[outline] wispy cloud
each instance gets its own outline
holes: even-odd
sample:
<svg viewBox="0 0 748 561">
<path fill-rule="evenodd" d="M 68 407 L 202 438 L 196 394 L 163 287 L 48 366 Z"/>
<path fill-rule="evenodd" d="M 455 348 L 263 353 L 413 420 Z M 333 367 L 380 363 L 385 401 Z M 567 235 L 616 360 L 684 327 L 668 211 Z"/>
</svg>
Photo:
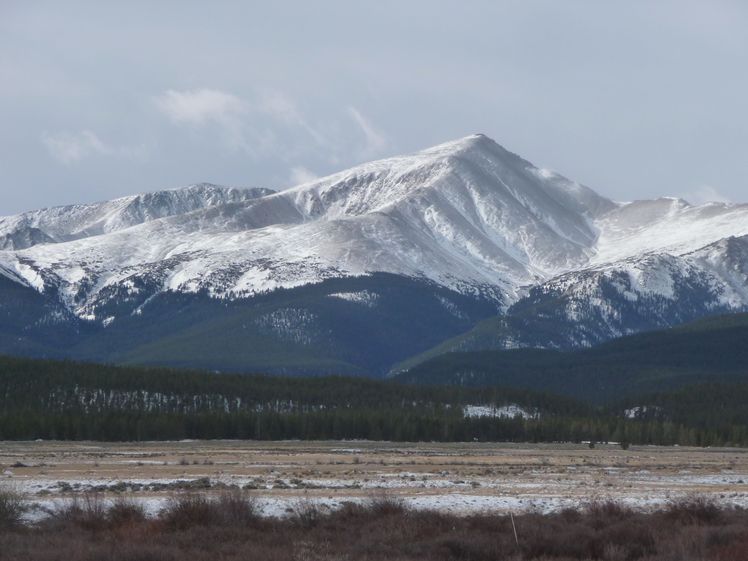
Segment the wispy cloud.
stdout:
<svg viewBox="0 0 748 561">
<path fill-rule="evenodd" d="M 100 154 L 110 154 L 112 151 L 95 133 L 89 130 L 84 130 L 77 132 L 53 132 L 44 131 L 41 136 L 41 141 L 47 149 L 52 157 L 61 163 L 66 165 L 70 165 L 93 155 Z"/>
<path fill-rule="evenodd" d="M 275 160 L 288 165 L 288 180 L 296 184 L 316 178 L 307 166 L 316 167 L 342 161 L 351 163 L 381 155 L 389 146 L 389 142 L 376 126 L 356 107 L 345 105 L 313 120 L 305 113 L 303 104 L 285 93 L 270 89 L 255 90 L 241 96 L 211 87 L 191 90 L 168 89 L 154 98 L 157 108 L 175 125 L 201 129 L 211 127 L 220 135 L 225 146 L 234 151 L 239 151 L 257 160 Z"/>
<path fill-rule="evenodd" d="M 221 130 L 225 142 L 231 150 L 237 150 L 251 154 L 255 153 L 257 143 L 248 141 L 245 129 L 245 122 L 248 111 L 248 106 L 242 99 L 230 93 L 214 89 L 202 89 L 179 91 L 171 89 L 154 98 L 158 107 L 173 123 L 194 127 L 216 126 Z"/>
<path fill-rule="evenodd" d="M 199 89 L 187 91 L 168 90 L 156 98 L 156 102 L 160 109 L 174 122 L 196 125 L 203 125 L 210 122 L 227 123 L 246 113 L 246 108 L 241 100 L 232 94 L 212 89 Z"/>
<path fill-rule="evenodd" d="M 256 109 L 274 117 L 289 124 L 296 124 L 303 123 L 304 119 L 296 103 L 289 97 L 281 92 L 266 90 L 258 96 L 256 104 Z"/>
<path fill-rule="evenodd" d="M 290 176 L 290 181 L 292 186 L 301 184 L 313 181 L 318 178 L 318 175 L 306 168 L 302 166 L 297 166 L 292 168 Z"/>
<path fill-rule="evenodd" d="M 375 156 L 380 154 L 388 147 L 388 142 L 384 135 L 375 128 L 371 123 L 359 110 L 352 106 L 348 106 L 348 111 L 349 114 L 358 126 L 365 139 L 365 145 L 364 156 Z"/>
<path fill-rule="evenodd" d="M 282 92 L 274 91 L 265 91 L 259 97 L 254 107 L 259 112 L 287 126 L 302 130 L 307 133 L 312 140 L 321 146 L 325 146 L 329 144 L 329 139 L 316 127 L 311 125 L 300 109 L 295 101 Z"/>
<path fill-rule="evenodd" d="M 113 145 L 104 141 L 94 132 L 90 130 L 72 131 L 59 131 L 55 132 L 43 131 L 41 135 L 41 142 L 53 158 L 64 165 L 73 165 L 85 159 L 96 156 L 111 156 L 134 161 L 145 161 L 148 157 L 148 148 L 145 144 L 135 145 Z"/>
<path fill-rule="evenodd" d="M 694 204 L 701 204 L 709 202 L 714 202 L 727 203 L 732 202 L 730 199 L 718 191 L 715 187 L 708 185 L 702 185 L 693 191 L 683 194 L 682 198 Z"/>
</svg>

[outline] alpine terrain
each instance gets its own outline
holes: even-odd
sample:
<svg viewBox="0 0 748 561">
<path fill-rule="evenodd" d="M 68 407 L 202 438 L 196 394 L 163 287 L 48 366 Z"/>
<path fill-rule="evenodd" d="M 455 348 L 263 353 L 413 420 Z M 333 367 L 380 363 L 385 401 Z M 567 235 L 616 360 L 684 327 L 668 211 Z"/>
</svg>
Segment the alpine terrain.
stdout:
<svg viewBox="0 0 748 561">
<path fill-rule="evenodd" d="M 229 188 L 206 184 L 122 198 L 104 203 L 51 208 L 0 218 L 0 352 L 36 356 L 295 374 L 337 373 L 382 376 L 445 352 L 526 347 L 561 349 L 584 347 L 627 334 L 675 325 L 705 316 L 748 310 L 748 205 L 713 203 L 695 206 L 676 198 L 617 203 L 553 172 L 536 167 L 482 135 L 474 135 L 411 155 L 375 161 L 283 191 Z"/>
</svg>

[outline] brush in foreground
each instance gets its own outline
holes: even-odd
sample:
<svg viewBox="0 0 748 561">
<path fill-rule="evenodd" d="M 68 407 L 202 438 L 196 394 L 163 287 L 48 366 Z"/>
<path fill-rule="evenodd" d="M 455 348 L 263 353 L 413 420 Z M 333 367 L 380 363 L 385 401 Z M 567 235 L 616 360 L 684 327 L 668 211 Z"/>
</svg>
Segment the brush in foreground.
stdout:
<svg viewBox="0 0 748 561">
<path fill-rule="evenodd" d="M 306 498 L 299 501 L 284 518 L 261 517 L 254 498 L 238 492 L 217 496 L 197 494 L 176 495 L 158 515 L 148 519 L 137 505 L 120 499 L 112 504 L 96 496 L 86 497 L 52 513 L 49 518 L 33 526 L 5 525 L 0 532 L 0 559 L 47 561 L 62 559 L 72 561 L 151 559 L 162 561 L 222 559 L 228 561 L 248 559 L 279 560 L 298 559 L 321 560 L 345 559 L 350 561 L 382 559 L 409 560 L 465 560 L 550 561 L 596 560 L 611 561 L 737 561 L 748 558 L 748 511 L 724 508 L 700 497 L 688 499 L 654 512 L 636 511 L 612 502 L 601 502 L 552 514 L 528 513 L 513 516 L 488 513 L 468 516 L 408 509 L 400 500 L 387 495 L 375 496 L 359 504 L 349 503 L 331 513 Z"/>
</svg>

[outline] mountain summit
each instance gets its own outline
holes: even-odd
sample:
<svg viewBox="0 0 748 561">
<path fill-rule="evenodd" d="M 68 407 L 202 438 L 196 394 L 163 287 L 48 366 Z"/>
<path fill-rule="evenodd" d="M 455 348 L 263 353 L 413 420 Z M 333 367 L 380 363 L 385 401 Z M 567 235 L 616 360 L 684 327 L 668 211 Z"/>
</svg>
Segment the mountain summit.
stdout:
<svg viewBox="0 0 748 561">
<path fill-rule="evenodd" d="M 487 291 L 505 305 L 517 299 L 521 287 L 585 264 L 593 253 L 597 235 L 593 220 L 617 206 L 585 187 L 531 165 L 484 136 L 474 135 L 411 155 L 371 162 L 279 193 L 258 190 L 246 191 L 202 185 L 115 200 L 107 203 L 56 208 L 0 219 L 3 253 L 0 263 L 33 286 L 57 289 L 73 313 L 94 319 L 101 294 L 116 286 L 141 284 L 144 277 L 157 284 L 153 289 L 208 293 L 230 299 L 315 282 L 331 277 L 364 275 L 373 272 L 423 277 L 454 289 Z"/>
<path fill-rule="evenodd" d="M 205 184 L 118 199 L 103 203 L 52 208 L 0 219 L 0 274 L 8 281 L 42 294 L 57 316 L 78 318 L 85 325 L 112 325 L 126 318 L 146 314 L 159 295 L 194 295 L 227 303 L 246 302 L 278 291 L 317 285 L 336 279 L 354 279 L 383 275 L 429 284 L 454 295 L 486 303 L 485 316 L 553 298 L 559 315 L 580 322 L 592 306 L 599 327 L 567 341 L 545 341 L 552 346 L 586 344 L 651 325 L 649 320 L 623 318 L 615 294 L 629 304 L 655 296 L 664 300 L 649 315 L 660 313 L 659 323 L 688 319 L 708 310 L 743 309 L 748 302 L 742 257 L 748 233 L 748 205 L 709 204 L 696 206 L 672 198 L 618 204 L 563 176 L 535 166 L 483 135 L 473 135 L 415 153 L 371 162 L 279 192 L 262 189 L 234 189 Z M 699 293 L 699 304 L 670 318 L 673 299 L 683 297 L 684 286 Z M 378 298 L 373 291 L 369 296 L 351 296 L 348 300 L 375 306 Z M 514 333 L 499 344 L 531 344 Z M 455 318 L 472 316 L 454 308 Z"/>
</svg>

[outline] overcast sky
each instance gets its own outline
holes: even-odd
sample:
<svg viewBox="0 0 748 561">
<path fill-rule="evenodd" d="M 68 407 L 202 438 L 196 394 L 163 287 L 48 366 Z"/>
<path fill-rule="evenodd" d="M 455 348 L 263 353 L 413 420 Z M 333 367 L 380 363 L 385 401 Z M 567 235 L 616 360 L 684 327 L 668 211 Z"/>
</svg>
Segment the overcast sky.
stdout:
<svg viewBox="0 0 748 561">
<path fill-rule="evenodd" d="M 311 2 L 103 2 L 0 0 L 0 215 L 39 207 L 91 201 L 205 181 L 229 185 L 281 188 L 368 160 L 413 151 L 479 131 L 540 166 L 553 169 L 619 201 L 675 194 L 696 202 L 711 198 L 748 202 L 748 2 L 712 0 L 653 0 L 441 1 Z"/>
</svg>

